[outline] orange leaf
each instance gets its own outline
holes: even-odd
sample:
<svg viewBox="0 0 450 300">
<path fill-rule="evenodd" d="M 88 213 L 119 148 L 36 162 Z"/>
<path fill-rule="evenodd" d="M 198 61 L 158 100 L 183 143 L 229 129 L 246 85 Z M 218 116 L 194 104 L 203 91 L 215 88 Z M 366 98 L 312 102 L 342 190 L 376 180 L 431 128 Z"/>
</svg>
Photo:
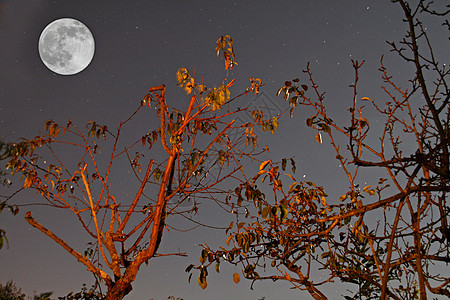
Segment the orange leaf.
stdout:
<svg viewBox="0 0 450 300">
<path fill-rule="evenodd" d="M 233 276 L 233 281 L 237 284 L 239 283 L 240 279 L 240 275 L 238 273 L 234 273 Z"/>
<path fill-rule="evenodd" d="M 207 285 L 207 283 L 206 278 L 204 278 L 202 279 L 200 275 L 198 278 L 198 282 L 199 286 L 203 289 L 206 289 Z"/>
</svg>

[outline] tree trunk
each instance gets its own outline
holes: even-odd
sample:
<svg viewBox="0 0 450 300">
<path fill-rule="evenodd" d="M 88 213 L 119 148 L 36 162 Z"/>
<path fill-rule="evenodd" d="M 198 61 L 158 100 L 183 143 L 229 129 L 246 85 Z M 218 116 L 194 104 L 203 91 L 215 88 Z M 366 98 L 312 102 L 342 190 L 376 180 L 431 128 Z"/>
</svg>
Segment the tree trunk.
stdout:
<svg viewBox="0 0 450 300">
<path fill-rule="evenodd" d="M 107 293 L 105 297 L 105 300 L 118 300 L 123 299 L 126 295 L 130 293 L 132 289 L 132 287 L 131 283 L 124 280 L 123 279 L 125 278 L 121 278 L 112 285 L 112 286 L 108 287 L 108 289 Z"/>
</svg>

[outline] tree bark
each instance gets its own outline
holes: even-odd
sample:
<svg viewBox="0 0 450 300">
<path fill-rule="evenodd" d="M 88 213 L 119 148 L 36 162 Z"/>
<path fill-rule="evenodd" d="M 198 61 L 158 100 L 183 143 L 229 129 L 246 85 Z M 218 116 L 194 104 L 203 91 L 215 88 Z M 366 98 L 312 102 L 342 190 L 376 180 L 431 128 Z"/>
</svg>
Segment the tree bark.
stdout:
<svg viewBox="0 0 450 300">
<path fill-rule="evenodd" d="M 123 299 L 126 295 L 130 293 L 132 289 L 132 287 L 131 283 L 127 281 L 125 277 L 122 277 L 122 278 L 115 282 L 114 282 L 112 286 L 108 287 L 108 289 L 107 293 L 105 297 L 105 300 L 118 300 Z"/>
</svg>

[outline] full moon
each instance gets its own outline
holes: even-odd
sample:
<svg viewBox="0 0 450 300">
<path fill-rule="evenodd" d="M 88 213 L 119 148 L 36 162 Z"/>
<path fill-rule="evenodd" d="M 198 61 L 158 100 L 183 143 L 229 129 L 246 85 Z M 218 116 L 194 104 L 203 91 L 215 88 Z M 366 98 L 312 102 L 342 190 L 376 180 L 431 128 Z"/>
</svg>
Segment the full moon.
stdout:
<svg viewBox="0 0 450 300">
<path fill-rule="evenodd" d="M 52 71 L 61 75 L 71 75 L 79 73 L 89 65 L 94 55 L 95 49 L 95 42 L 92 33 L 84 24 L 77 20 L 70 18 L 63 18 L 54 21 L 45 27 L 40 36 L 38 46 L 40 57 L 43 63 Z"/>
</svg>

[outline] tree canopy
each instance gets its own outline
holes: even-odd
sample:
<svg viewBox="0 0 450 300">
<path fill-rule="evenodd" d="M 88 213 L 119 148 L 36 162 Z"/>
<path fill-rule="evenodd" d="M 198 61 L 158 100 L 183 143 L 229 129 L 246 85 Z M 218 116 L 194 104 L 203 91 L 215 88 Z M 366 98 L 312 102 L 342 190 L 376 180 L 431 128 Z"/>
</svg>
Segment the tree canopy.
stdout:
<svg viewBox="0 0 450 300">
<path fill-rule="evenodd" d="M 89 236 L 88 248 L 82 251 L 71 246 L 67 237 L 60 236 L 33 215 L 33 210 L 28 211 L 25 216 L 26 221 L 46 235 L 78 260 L 99 280 L 107 286 L 106 299 L 121 299 L 130 292 L 141 265 L 156 257 L 175 255 L 186 256 L 184 252 L 170 253 L 159 253 L 159 247 L 171 216 L 186 219 L 200 225 L 195 219 L 199 210 L 198 199 L 214 201 L 220 207 L 232 207 L 225 199 L 228 194 L 225 183 L 234 184 L 247 181 L 244 166 L 265 151 L 258 146 L 257 135 L 252 128 L 259 127 L 272 133 L 278 128 L 278 117 L 266 118 L 261 111 L 253 111 L 251 121 L 243 123 L 235 122 L 240 114 L 248 113 L 248 107 L 234 109 L 229 105 L 235 100 L 248 94 L 257 94 L 262 84 L 260 79 L 251 78 L 248 88 L 232 96 L 231 90 L 235 82 L 229 73 L 236 64 L 232 37 L 223 35 L 216 42 L 216 55 L 224 61 L 226 76 L 220 84 L 210 87 L 185 68 L 179 68 L 176 74 L 177 85 L 185 91 L 188 98 L 187 105 L 181 104 L 186 109 L 174 107 L 182 102 L 168 102 L 165 84 L 151 87 L 141 100 L 136 101 L 136 109 L 126 120 L 119 123 L 116 129 L 91 121 L 82 129 L 69 119 L 64 125 L 54 120 L 48 120 L 45 124 L 45 133 L 30 139 L 25 139 L 6 148 L 4 155 L 7 160 L 6 168 L 13 174 L 22 174 L 23 188 L 35 190 L 40 198 L 31 202 L 47 207 L 63 209 L 73 214 L 74 219 Z M 131 199 L 120 198 L 113 179 L 126 175 L 130 169 L 137 183 L 135 194 Z M 126 131 L 138 114 L 148 114 L 148 120 L 155 120 L 142 125 L 142 132 Z M 128 169 L 124 171 L 123 164 L 128 165 Z M 214 176 L 208 176 L 213 168 Z"/>
</svg>

